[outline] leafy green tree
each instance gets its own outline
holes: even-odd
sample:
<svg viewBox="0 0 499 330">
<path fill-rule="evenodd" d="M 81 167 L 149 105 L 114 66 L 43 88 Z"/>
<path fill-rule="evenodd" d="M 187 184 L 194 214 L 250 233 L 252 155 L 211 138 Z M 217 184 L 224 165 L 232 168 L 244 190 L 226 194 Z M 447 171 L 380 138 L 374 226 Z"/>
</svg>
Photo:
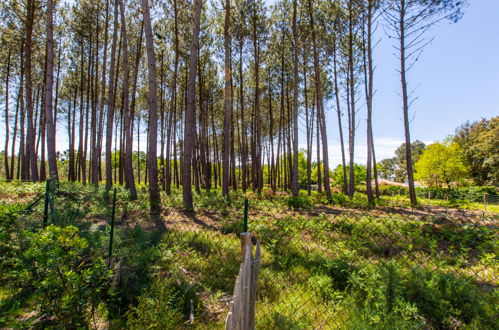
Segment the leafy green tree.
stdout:
<svg viewBox="0 0 499 330">
<path fill-rule="evenodd" d="M 383 179 L 388 180 L 394 180 L 395 178 L 395 173 L 397 169 L 395 158 L 386 158 L 388 159 L 384 159 L 378 163 L 377 164 L 379 176 Z"/>
<path fill-rule="evenodd" d="M 365 184 L 366 176 L 367 171 L 366 166 L 359 164 L 354 164 L 354 185 L 355 187 L 360 185 Z M 332 177 L 335 186 L 338 187 L 342 187 L 344 183 L 343 180 L 344 180 L 343 173 L 343 167 L 342 165 L 338 165 L 333 172 Z M 347 165 L 347 171 L 349 171 L 349 165 Z"/>
<path fill-rule="evenodd" d="M 406 143 L 403 143 L 396 149 L 395 154 L 395 161 L 397 165 L 397 169 L 395 171 L 395 181 L 399 182 L 403 182 L 407 180 L 407 172 L 406 149 Z M 411 142 L 411 157 L 413 166 L 417 162 L 426 148 L 426 144 L 419 140 L 414 140 L 416 141 Z"/>
<path fill-rule="evenodd" d="M 485 119 L 472 123 L 467 122 L 457 129 L 453 139 L 462 149 L 465 163 L 469 166 L 471 175 L 474 181 L 478 185 L 499 185 L 499 115 L 489 120 Z"/>
<path fill-rule="evenodd" d="M 419 160 L 415 165 L 416 171 L 415 179 L 422 181 L 431 187 L 443 187 L 444 183 L 449 189 L 452 184 L 464 181 L 469 173 L 468 169 L 463 160 L 462 150 L 458 144 L 454 142 L 446 144 L 438 143 L 432 144 L 424 151 Z"/>
</svg>

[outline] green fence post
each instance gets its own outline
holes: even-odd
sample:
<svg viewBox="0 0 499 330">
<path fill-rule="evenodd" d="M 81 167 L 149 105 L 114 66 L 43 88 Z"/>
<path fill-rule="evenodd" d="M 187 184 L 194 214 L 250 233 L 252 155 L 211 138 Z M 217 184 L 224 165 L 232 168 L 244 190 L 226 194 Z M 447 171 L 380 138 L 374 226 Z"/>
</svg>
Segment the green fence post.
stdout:
<svg viewBox="0 0 499 330">
<path fill-rule="evenodd" d="M 244 210 L 243 227 L 243 232 L 248 232 L 248 206 L 249 204 L 248 199 L 245 199 L 244 204 Z"/>
<path fill-rule="evenodd" d="M 49 197 L 49 180 L 46 181 L 45 200 L 44 205 L 43 224 L 44 229 L 47 225 L 48 219 L 48 217 Z"/>
<path fill-rule="evenodd" d="M 487 195 L 485 191 L 484 194 L 483 198 L 484 204 L 484 211 L 487 211 L 487 197 L 486 197 Z"/>
<path fill-rule="evenodd" d="M 113 191 L 112 213 L 111 216 L 111 226 L 109 244 L 109 249 L 108 262 L 108 266 L 112 265 L 111 264 L 111 261 L 113 248 L 114 228 L 115 217 L 116 199 L 116 188 L 114 188 Z"/>
</svg>

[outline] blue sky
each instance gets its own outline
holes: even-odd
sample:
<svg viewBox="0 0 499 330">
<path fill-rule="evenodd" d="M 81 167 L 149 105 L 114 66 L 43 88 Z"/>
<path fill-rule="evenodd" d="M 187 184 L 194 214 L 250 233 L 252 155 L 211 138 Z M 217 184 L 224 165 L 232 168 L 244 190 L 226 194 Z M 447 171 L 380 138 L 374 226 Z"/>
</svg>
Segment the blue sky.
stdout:
<svg viewBox="0 0 499 330">
<path fill-rule="evenodd" d="M 488 118 L 499 115 L 499 0 L 471 0 L 461 21 L 455 24 L 441 22 L 430 31 L 429 35 L 434 37 L 433 42 L 427 46 L 419 61 L 408 74 L 409 86 L 418 98 L 412 105 L 411 112 L 414 118 L 411 124 L 411 138 L 421 140 L 427 143 L 444 139 L 466 120 L 474 121 L 484 117 Z M 374 98 L 373 120 L 377 156 L 377 160 L 393 156 L 395 148 L 403 142 L 404 135 L 402 117 L 399 74 L 395 70 L 398 64 L 391 42 L 388 38 L 384 37 L 375 52 L 374 59 L 376 65 L 375 80 L 376 94 Z M 333 153 L 330 157 L 333 166 L 339 162 L 338 131 L 334 114 L 331 110 L 327 120 L 330 149 Z M 356 162 L 365 163 L 366 152 L 365 117 L 365 108 L 363 103 L 359 115 Z M 378 32 L 383 32 L 381 26 Z"/>
</svg>

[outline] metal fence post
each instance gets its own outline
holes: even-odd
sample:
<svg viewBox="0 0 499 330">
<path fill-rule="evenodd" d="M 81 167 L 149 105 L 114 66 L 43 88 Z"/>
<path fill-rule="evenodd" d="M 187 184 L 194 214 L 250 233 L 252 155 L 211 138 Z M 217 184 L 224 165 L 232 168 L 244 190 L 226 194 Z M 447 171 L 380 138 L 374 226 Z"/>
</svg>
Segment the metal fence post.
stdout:
<svg viewBox="0 0 499 330">
<path fill-rule="evenodd" d="M 111 261 L 113 249 L 114 228 L 115 217 L 116 199 L 116 188 L 114 188 L 113 191 L 112 213 L 111 216 L 111 225 L 109 243 L 109 245 L 108 266 L 111 266 Z"/>
<path fill-rule="evenodd" d="M 487 211 L 487 204 L 486 193 L 485 191 L 483 196 L 484 206 L 484 211 Z"/>
<path fill-rule="evenodd" d="M 244 233 L 248 232 L 248 210 L 249 204 L 248 199 L 245 199 L 244 204 L 244 210 L 243 227 L 243 231 Z"/>
<path fill-rule="evenodd" d="M 47 180 L 46 183 L 45 197 L 44 206 L 43 223 L 43 225 L 44 229 L 47 225 L 48 219 L 49 197 L 50 199 L 49 188 L 49 180 Z"/>
</svg>

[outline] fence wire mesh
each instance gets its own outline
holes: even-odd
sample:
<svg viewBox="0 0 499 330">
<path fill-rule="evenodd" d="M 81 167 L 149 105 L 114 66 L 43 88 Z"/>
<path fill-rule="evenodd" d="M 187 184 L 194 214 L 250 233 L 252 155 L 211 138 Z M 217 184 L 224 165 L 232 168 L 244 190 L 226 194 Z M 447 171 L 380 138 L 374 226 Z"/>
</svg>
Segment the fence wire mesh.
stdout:
<svg viewBox="0 0 499 330">
<path fill-rule="evenodd" d="M 462 210 L 440 213 L 434 207 L 413 209 L 397 205 L 372 209 L 309 205 L 306 209 L 289 208 L 287 195 L 254 197 L 250 202 L 248 230 L 261 247 L 261 261 L 257 287 L 255 325 L 257 329 L 397 329 L 401 328 L 454 329 L 465 328 L 488 329 L 499 328 L 498 261 L 498 219 L 496 214 Z M 155 233 L 149 223 L 136 223 L 136 219 L 147 210 L 147 203 L 129 204 L 121 191 L 118 197 L 117 228 L 112 266 L 114 298 L 108 302 L 109 314 L 129 318 L 126 327 L 139 328 L 153 324 L 167 324 L 172 328 L 222 328 L 227 315 L 241 261 L 241 245 L 239 236 L 243 227 L 243 198 L 229 200 L 219 197 L 198 198 L 196 206 L 201 211 L 195 215 L 186 215 L 179 210 L 180 195 L 163 196 L 166 207 L 163 216 L 166 232 Z M 54 207 L 50 212 L 50 222 L 60 226 L 76 225 L 91 244 L 89 256 L 106 258 L 109 235 L 110 195 L 105 193 L 82 194 L 62 189 L 52 195 Z M 44 200 L 35 198 L 39 205 L 29 208 L 30 214 L 41 225 Z"/>
<path fill-rule="evenodd" d="M 475 218 L 393 208 L 383 208 L 372 210 L 359 210 L 335 208 L 296 211 L 277 209 L 269 205 L 250 212 L 249 230 L 256 239 L 261 242 L 262 258 L 258 282 L 256 310 L 256 329 L 337 329 L 388 328 L 459 328 L 463 327 L 497 328 L 498 305 L 497 220 L 477 215 Z M 167 268 L 180 273 L 205 293 L 205 303 L 219 306 L 203 306 L 207 319 L 221 320 L 225 315 L 240 261 L 240 244 L 238 235 L 242 227 L 242 220 L 207 222 L 208 217 L 194 217 L 184 222 L 171 222 L 165 242 L 168 246 Z"/>
</svg>

